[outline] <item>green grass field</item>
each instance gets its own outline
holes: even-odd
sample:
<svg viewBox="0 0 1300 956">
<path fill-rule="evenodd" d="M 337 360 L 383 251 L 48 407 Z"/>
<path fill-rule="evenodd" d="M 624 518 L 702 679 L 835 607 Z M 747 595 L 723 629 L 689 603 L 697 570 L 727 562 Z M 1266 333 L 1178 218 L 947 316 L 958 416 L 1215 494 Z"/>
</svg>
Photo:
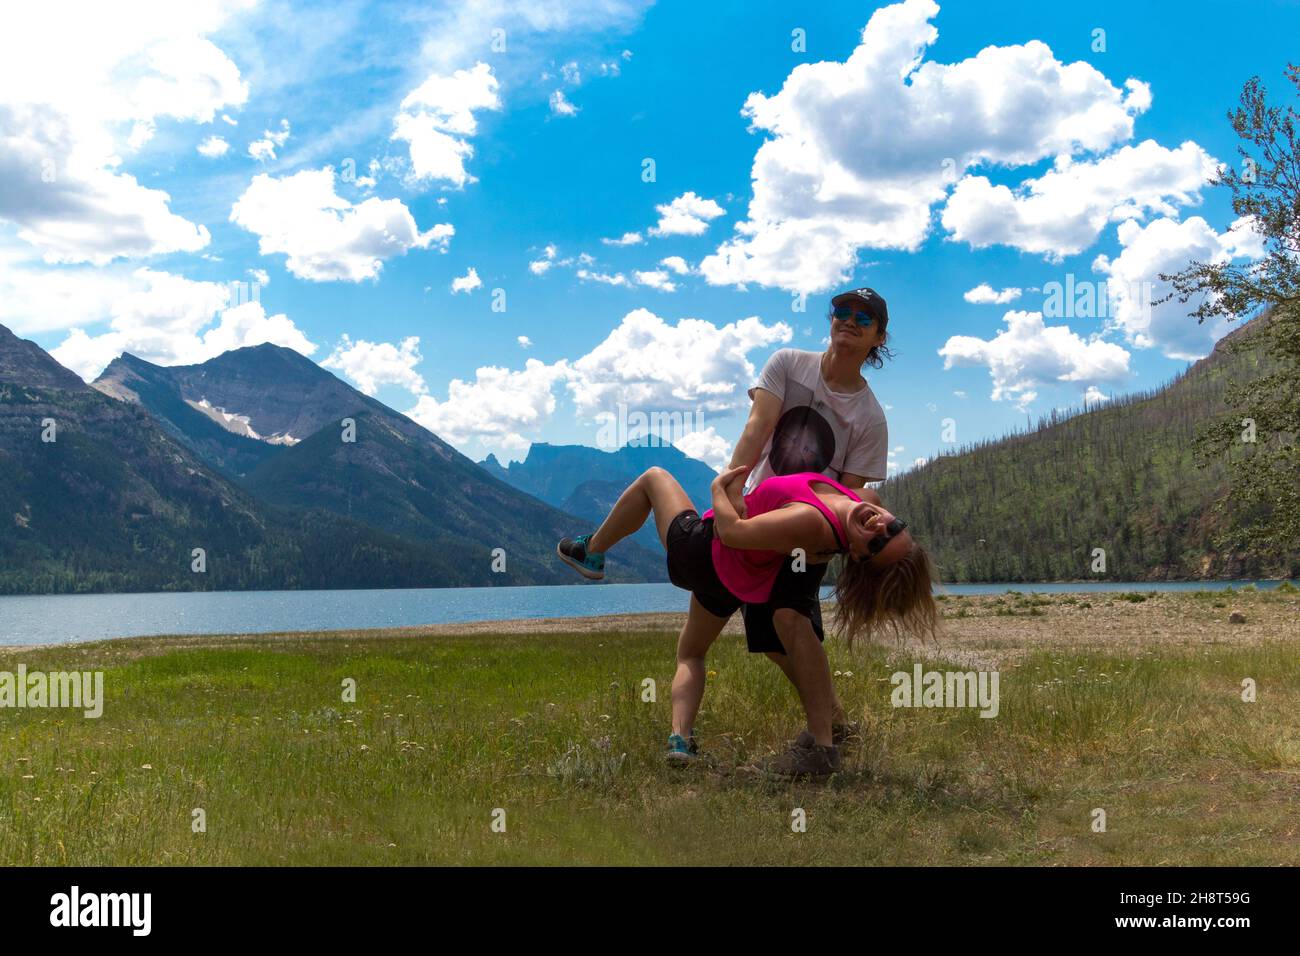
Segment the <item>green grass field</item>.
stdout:
<svg viewBox="0 0 1300 956">
<path fill-rule="evenodd" d="M 889 675 L 914 659 L 891 647 L 858 651 L 831 644 L 837 684 L 848 708 L 865 722 L 864 741 L 846 752 L 845 771 L 823 784 L 774 783 L 748 768 L 796 733 L 802 721 L 793 693 L 773 666 L 727 636 L 715 647 L 699 732 L 715 766 L 673 771 L 662 764 L 675 634 L 647 632 L 399 637 L 360 633 L 229 639 L 205 648 L 157 638 L 0 653 L 0 670 L 105 670 L 106 705 L 98 721 L 66 710 L 0 709 L 0 862 L 7 865 L 270 864 L 1295 864 L 1300 858 L 1296 796 L 1300 774 L 1300 639 L 1293 635 L 1255 644 L 1089 650 L 1033 649 L 1001 664 L 1001 714 L 984 720 L 972 710 L 892 708 Z M 1050 616 L 1007 620 L 985 601 L 979 613 L 1001 628 L 1051 626 Z M 1240 700 L 1245 676 L 1257 681 L 1258 701 Z M 642 702 L 643 679 L 657 681 L 657 702 Z M 1094 807 L 1106 810 L 1106 833 L 1092 831 Z M 356 680 L 356 704 L 341 700 L 344 679 Z M 791 831 L 795 808 L 806 811 L 806 832 Z M 206 813 L 206 833 L 191 829 L 196 807 Z M 491 829 L 495 808 L 505 810 L 505 833 Z M 958 669 L 939 658 L 926 659 L 926 669 Z"/>
</svg>

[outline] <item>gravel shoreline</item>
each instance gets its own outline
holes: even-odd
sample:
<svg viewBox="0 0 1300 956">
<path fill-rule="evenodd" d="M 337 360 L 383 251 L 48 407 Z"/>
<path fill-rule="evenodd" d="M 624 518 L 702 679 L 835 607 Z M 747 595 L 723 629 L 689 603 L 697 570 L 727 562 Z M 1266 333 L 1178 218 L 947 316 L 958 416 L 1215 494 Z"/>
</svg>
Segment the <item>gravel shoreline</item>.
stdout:
<svg viewBox="0 0 1300 956">
<path fill-rule="evenodd" d="M 1035 650 L 1057 648 L 1140 651 L 1171 646 L 1247 645 L 1300 639 L 1300 594 L 1241 591 L 1210 596 L 1156 591 L 1133 601 L 1117 594 L 1061 595 L 998 595 L 950 596 L 941 601 L 943 620 L 938 640 L 929 644 L 883 637 L 881 642 L 907 654 L 984 663 L 1010 662 Z M 661 633 L 673 640 L 687 618 L 685 612 L 655 612 L 577 617 L 476 621 L 362 630 L 317 631 L 235 635 L 164 635 L 72 644 L 8 645 L 0 647 L 0 657 L 38 650 L 72 650 L 106 644 L 133 647 L 221 647 L 332 639 L 400 639 L 486 635 Z M 741 616 L 736 614 L 723 631 L 723 640 L 743 635 Z M 824 613 L 830 641 L 833 605 L 825 604 Z M 1230 623 L 1228 617 L 1235 612 L 1244 615 L 1245 623 Z"/>
</svg>

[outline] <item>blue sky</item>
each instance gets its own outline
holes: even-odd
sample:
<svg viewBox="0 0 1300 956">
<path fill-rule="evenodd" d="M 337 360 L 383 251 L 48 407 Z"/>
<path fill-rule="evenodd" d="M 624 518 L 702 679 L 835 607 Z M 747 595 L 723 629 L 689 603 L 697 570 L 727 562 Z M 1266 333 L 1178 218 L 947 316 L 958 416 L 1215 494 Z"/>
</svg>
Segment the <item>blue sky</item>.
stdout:
<svg viewBox="0 0 1300 956">
<path fill-rule="evenodd" d="M 1287 43 L 1300 25 L 1295 3 L 1261 2 L 1247 16 L 1216 14 L 1211 4 L 727 3 L 560 2 L 491 1 L 475 5 L 246 2 L 126 5 L 118 14 L 53 4 L 24 12 L 0 54 L 0 320 L 90 378 L 123 349 L 164 365 L 200 361 L 228 348 L 270 340 L 298 349 L 441 434 L 472 457 L 522 458 L 530 441 L 596 443 L 602 419 L 619 409 L 704 414 L 681 447 L 719 465 L 742 425 L 750 376 L 777 347 L 823 348 L 827 299 L 837 289 L 870 284 L 889 301 L 895 361 L 867 377 L 887 410 L 897 467 L 942 450 L 946 418 L 959 444 L 999 435 L 1057 407 L 1162 384 L 1207 349 L 1214 336 L 1171 306 L 1146 307 L 1158 277 L 1193 258 L 1257 255 L 1258 243 L 1217 191 L 1200 186 L 1215 161 L 1240 162 L 1225 114 L 1252 73 L 1283 98 Z M 1068 280 L 1109 286 L 1106 315 L 1045 313 L 1045 289 Z M 968 301 L 979 286 L 1003 293 L 1001 302 Z"/>
</svg>

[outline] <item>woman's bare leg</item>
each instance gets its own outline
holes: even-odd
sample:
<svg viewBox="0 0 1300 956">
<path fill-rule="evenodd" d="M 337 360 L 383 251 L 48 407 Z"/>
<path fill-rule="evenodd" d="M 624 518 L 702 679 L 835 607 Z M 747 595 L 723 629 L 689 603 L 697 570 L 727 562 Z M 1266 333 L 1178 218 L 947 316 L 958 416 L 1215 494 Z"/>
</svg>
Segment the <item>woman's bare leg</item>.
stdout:
<svg viewBox="0 0 1300 956">
<path fill-rule="evenodd" d="M 701 704 L 706 682 L 705 657 L 709 648 L 729 619 L 710 614 L 692 594 L 687 622 L 680 633 L 677 651 L 677 668 L 671 691 L 672 715 L 672 732 L 683 737 L 689 737 Z"/>
<path fill-rule="evenodd" d="M 640 529 L 653 510 L 661 543 L 666 544 L 667 527 L 675 517 L 683 511 L 694 507 L 688 496 L 674 477 L 664 469 L 653 466 L 633 481 L 620 497 L 605 520 L 587 542 L 587 551 L 593 553 L 606 552 L 621 540 Z"/>
</svg>

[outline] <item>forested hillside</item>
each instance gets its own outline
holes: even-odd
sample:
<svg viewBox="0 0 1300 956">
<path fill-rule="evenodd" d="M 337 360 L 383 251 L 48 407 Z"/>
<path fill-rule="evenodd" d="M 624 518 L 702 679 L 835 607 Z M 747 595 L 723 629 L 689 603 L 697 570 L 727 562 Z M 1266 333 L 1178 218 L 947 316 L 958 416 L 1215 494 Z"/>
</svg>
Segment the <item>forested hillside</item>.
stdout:
<svg viewBox="0 0 1300 956">
<path fill-rule="evenodd" d="M 1287 552 L 1255 557 L 1218 551 L 1214 539 L 1224 523 L 1242 517 L 1230 504 L 1220 513 L 1211 507 L 1229 492 L 1226 459 L 1197 462 L 1192 442 L 1206 424 L 1230 414 L 1223 397 L 1228 383 L 1256 378 L 1272 368 L 1257 340 L 1263 318 L 1234 331 L 1212 353 L 1162 389 L 1123 398 L 1067 418 L 1054 413 L 1031 431 L 943 454 L 922 467 L 885 482 L 879 489 L 885 504 L 905 518 L 936 558 L 944 581 L 1014 581 L 1088 579 L 1141 580 L 1294 576 L 1300 573 L 1300 542 Z M 1105 549 L 1105 572 L 1093 572 L 1094 548 Z"/>
</svg>

